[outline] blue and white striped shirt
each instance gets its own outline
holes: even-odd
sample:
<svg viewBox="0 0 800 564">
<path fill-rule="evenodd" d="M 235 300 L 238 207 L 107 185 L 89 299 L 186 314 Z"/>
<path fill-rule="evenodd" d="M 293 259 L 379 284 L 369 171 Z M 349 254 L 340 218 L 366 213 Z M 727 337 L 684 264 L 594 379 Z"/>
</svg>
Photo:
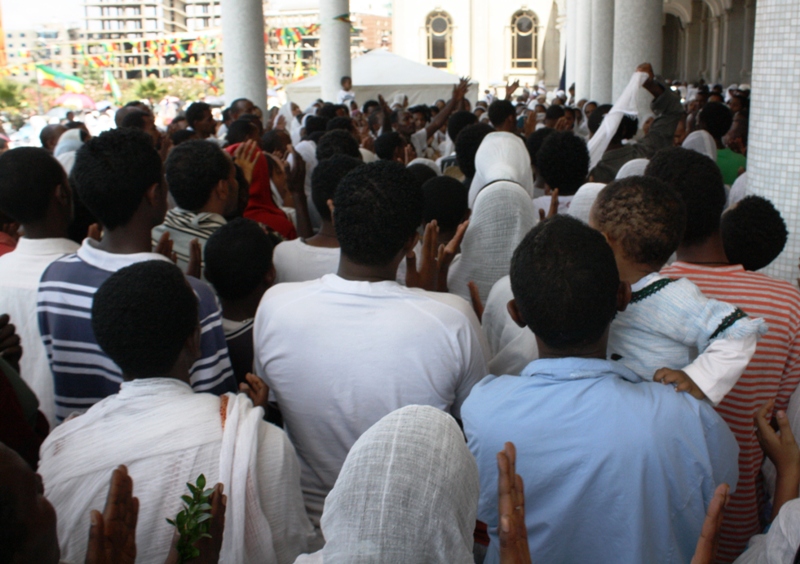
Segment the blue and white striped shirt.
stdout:
<svg viewBox="0 0 800 564">
<path fill-rule="evenodd" d="M 87 238 L 76 254 L 68 255 L 52 263 L 43 274 L 38 291 L 37 307 L 39 327 L 54 377 L 55 388 L 56 418 L 61 421 L 74 412 L 84 412 L 103 398 L 117 393 L 123 380 L 121 370 L 98 346 L 91 324 L 91 310 L 94 293 L 115 271 L 132 264 L 149 260 L 169 260 L 161 255 L 153 253 L 115 254 L 100 250 L 94 241 Z M 192 277 L 186 277 L 198 297 L 201 334 L 201 355 L 190 370 L 190 382 L 195 391 L 219 394 L 236 390 L 236 383 L 229 358 L 225 337 L 221 322 L 221 313 L 215 296 L 208 285 Z"/>
</svg>

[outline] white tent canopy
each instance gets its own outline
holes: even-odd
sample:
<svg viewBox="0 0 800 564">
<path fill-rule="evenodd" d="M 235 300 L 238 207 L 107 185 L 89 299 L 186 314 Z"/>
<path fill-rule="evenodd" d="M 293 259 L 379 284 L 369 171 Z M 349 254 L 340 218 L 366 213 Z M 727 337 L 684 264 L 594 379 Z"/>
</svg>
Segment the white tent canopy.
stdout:
<svg viewBox="0 0 800 564">
<path fill-rule="evenodd" d="M 359 105 L 370 99 L 377 100 L 378 94 L 382 94 L 390 105 L 395 98 L 402 99 L 403 95 L 408 96 L 409 104 L 432 104 L 438 99 L 449 100 L 453 87 L 459 80 L 458 76 L 407 59 L 384 50 L 375 50 L 352 60 L 352 68 L 353 91 Z M 322 78 L 318 75 L 287 85 L 285 89 L 289 99 L 303 109 L 321 97 Z M 467 96 L 474 102 L 476 94 L 474 85 Z"/>
</svg>

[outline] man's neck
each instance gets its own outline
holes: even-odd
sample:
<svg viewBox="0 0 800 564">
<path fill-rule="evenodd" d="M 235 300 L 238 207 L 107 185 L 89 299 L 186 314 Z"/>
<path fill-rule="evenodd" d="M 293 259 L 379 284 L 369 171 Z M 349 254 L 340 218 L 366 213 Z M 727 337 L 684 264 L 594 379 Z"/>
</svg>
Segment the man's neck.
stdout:
<svg viewBox="0 0 800 564">
<path fill-rule="evenodd" d="M 220 301 L 224 318 L 233 321 L 244 321 L 248 319 L 252 319 L 255 315 L 262 296 L 264 293 L 263 291 L 240 300 L 229 300 L 221 298 Z"/>
<path fill-rule="evenodd" d="M 305 243 L 311 246 L 326 248 L 337 248 L 340 246 L 333 226 L 330 221 L 322 220 L 320 229 L 316 235 L 305 240 Z"/>
<path fill-rule="evenodd" d="M 28 239 L 43 239 L 68 238 L 68 223 L 50 219 L 40 222 L 22 225 L 24 237 Z"/>
<path fill-rule="evenodd" d="M 199 214 L 203 213 L 216 214 L 224 216 L 226 211 L 225 207 L 225 203 L 211 198 L 202 208 L 191 213 Z"/>
<path fill-rule="evenodd" d="M 697 264 L 704 264 L 712 266 L 717 266 L 728 265 L 729 263 L 725 253 L 720 232 L 716 232 L 703 241 L 692 245 L 681 245 L 677 250 L 677 258 L 679 261 Z"/>
<path fill-rule="evenodd" d="M 606 340 L 602 340 L 589 346 L 571 348 L 557 349 L 551 348 L 537 337 L 536 338 L 540 359 L 577 358 L 599 359 L 606 360 Z"/>
<path fill-rule="evenodd" d="M 104 230 L 103 237 L 98 245 L 101 250 L 115 254 L 132 254 L 152 251 L 152 228 L 148 225 L 137 225 L 134 220 L 127 225 L 119 227 L 112 230 Z"/>
<path fill-rule="evenodd" d="M 352 281 L 380 282 L 385 281 L 392 281 L 396 280 L 397 270 L 401 257 L 397 258 L 386 265 L 382 266 L 368 266 L 355 263 L 342 254 L 340 260 L 337 275 L 344 279 Z"/>
<path fill-rule="evenodd" d="M 646 276 L 657 271 L 648 265 L 631 262 L 624 259 L 619 259 L 617 262 L 620 280 L 624 281 L 631 285 L 636 283 Z"/>
</svg>

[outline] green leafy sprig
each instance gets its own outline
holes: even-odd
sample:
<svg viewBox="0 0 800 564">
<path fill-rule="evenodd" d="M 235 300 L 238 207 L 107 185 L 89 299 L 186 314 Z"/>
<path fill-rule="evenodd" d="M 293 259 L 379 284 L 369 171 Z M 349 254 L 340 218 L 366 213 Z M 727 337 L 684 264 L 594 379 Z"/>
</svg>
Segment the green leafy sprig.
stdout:
<svg viewBox="0 0 800 564">
<path fill-rule="evenodd" d="M 177 548 L 181 563 L 196 558 L 200 555 L 200 550 L 193 545 L 202 538 L 212 538 L 209 533 L 211 514 L 210 498 L 214 489 L 205 489 L 206 483 L 205 476 L 201 474 L 194 485 L 190 483 L 186 484 L 192 495 L 186 495 L 180 496 L 184 503 L 183 509 L 177 515 L 175 520 L 167 519 L 166 521 L 177 529 L 180 536 Z"/>
</svg>

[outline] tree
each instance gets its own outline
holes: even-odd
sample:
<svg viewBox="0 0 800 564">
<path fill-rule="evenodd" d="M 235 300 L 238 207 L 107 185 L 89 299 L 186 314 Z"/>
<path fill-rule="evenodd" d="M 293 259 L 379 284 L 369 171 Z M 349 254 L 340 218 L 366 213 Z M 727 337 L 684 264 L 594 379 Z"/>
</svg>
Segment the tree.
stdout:
<svg viewBox="0 0 800 564">
<path fill-rule="evenodd" d="M 153 99 L 157 101 L 167 94 L 167 89 L 154 79 L 147 79 L 138 83 L 135 89 L 136 96 L 140 99 L 147 99 L 152 107 L 153 103 Z"/>
<path fill-rule="evenodd" d="M 21 91 L 18 84 L 8 80 L 0 80 L 0 108 L 6 109 L 7 108 L 15 108 L 19 106 L 21 102 Z"/>
</svg>

